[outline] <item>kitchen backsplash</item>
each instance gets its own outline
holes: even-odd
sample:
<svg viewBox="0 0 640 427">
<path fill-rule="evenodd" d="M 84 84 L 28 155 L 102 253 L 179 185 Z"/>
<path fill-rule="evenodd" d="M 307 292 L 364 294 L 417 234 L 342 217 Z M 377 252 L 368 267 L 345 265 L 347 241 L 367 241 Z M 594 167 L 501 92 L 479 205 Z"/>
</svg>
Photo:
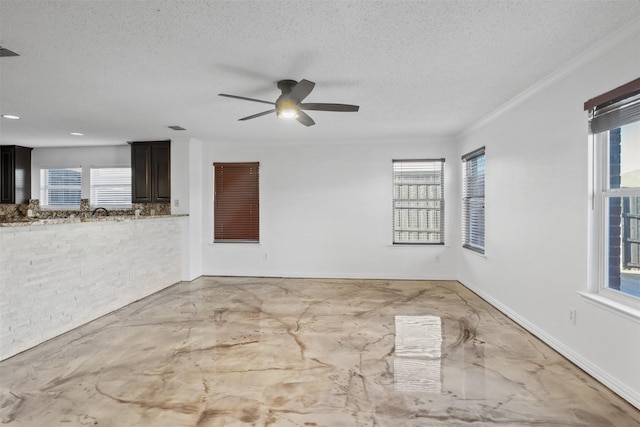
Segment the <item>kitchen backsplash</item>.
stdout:
<svg viewBox="0 0 640 427">
<path fill-rule="evenodd" d="M 31 199 L 29 204 L 0 204 L 0 221 L 5 221 L 24 220 L 30 218 L 46 219 L 57 218 L 67 218 L 72 216 L 81 218 L 99 215 L 105 215 L 105 211 L 98 211 L 94 213 L 89 203 L 89 199 L 81 199 L 80 210 L 60 210 L 40 209 L 39 199 Z M 120 216 L 135 215 L 137 211 L 140 216 L 171 215 L 171 206 L 169 201 L 162 203 L 133 203 L 131 209 L 112 209 L 106 208 L 111 216 Z"/>
<path fill-rule="evenodd" d="M 8 221 L 18 219 L 26 218 L 29 205 L 25 204 L 0 204 L 0 221 Z"/>
</svg>

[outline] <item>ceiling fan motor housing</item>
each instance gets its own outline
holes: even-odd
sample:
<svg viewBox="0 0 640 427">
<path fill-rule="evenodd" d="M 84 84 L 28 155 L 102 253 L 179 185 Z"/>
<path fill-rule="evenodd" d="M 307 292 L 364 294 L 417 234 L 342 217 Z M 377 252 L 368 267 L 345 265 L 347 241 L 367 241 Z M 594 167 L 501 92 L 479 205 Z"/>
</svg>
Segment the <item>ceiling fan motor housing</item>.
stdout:
<svg viewBox="0 0 640 427">
<path fill-rule="evenodd" d="M 294 80 L 286 79 L 287 80 L 282 80 L 278 81 L 277 86 L 282 92 L 282 96 L 290 93 L 292 89 L 298 82 Z"/>
</svg>

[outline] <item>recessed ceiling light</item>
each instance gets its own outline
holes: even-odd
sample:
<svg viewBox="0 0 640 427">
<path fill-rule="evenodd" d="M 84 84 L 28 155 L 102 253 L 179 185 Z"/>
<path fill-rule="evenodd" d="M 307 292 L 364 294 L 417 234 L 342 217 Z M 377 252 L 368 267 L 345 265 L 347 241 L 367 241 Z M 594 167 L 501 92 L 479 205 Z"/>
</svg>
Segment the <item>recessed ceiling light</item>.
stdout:
<svg viewBox="0 0 640 427">
<path fill-rule="evenodd" d="M 7 119 L 16 120 L 20 119 L 20 117 L 15 115 L 5 114 L 1 116 Z"/>
<path fill-rule="evenodd" d="M 176 131 L 183 131 L 187 129 L 178 125 L 174 125 L 172 126 L 168 126 L 168 128 L 169 128 Z"/>
<path fill-rule="evenodd" d="M 77 136 L 84 136 L 84 134 L 83 133 L 75 132 L 71 132 L 70 135 Z"/>
</svg>

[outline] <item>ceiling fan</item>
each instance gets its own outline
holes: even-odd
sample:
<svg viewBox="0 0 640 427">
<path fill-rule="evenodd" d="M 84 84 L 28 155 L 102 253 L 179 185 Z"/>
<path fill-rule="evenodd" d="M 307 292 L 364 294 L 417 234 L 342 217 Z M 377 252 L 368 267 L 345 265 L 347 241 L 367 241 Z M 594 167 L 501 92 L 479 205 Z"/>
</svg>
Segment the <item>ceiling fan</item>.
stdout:
<svg viewBox="0 0 640 427">
<path fill-rule="evenodd" d="M 291 119 L 295 119 L 300 123 L 306 126 L 311 126 L 315 124 L 314 120 L 302 110 L 328 111 L 341 112 L 357 112 L 360 107 L 356 105 L 329 103 L 303 103 L 302 101 L 308 96 L 315 86 L 314 82 L 303 79 L 299 82 L 292 80 L 281 80 L 276 84 L 282 93 L 275 102 L 266 101 L 257 99 L 234 95 L 226 94 L 218 94 L 220 96 L 274 105 L 276 108 L 238 119 L 244 121 L 266 115 L 275 112 L 278 117 Z"/>
</svg>

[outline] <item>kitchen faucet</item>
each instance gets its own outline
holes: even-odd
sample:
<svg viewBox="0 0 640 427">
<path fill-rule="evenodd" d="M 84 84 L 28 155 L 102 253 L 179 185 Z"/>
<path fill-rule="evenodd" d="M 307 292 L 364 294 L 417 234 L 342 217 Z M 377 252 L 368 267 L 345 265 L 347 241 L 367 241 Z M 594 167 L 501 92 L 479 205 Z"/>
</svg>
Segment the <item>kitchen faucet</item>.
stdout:
<svg viewBox="0 0 640 427">
<path fill-rule="evenodd" d="M 109 216 L 109 212 L 106 208 L 102 207 L 96 207 L 92 212 L 92 216 L 94 216 L 97 211 L 102 210 L 105 212 L 106 216 Z"/>
</svg>

